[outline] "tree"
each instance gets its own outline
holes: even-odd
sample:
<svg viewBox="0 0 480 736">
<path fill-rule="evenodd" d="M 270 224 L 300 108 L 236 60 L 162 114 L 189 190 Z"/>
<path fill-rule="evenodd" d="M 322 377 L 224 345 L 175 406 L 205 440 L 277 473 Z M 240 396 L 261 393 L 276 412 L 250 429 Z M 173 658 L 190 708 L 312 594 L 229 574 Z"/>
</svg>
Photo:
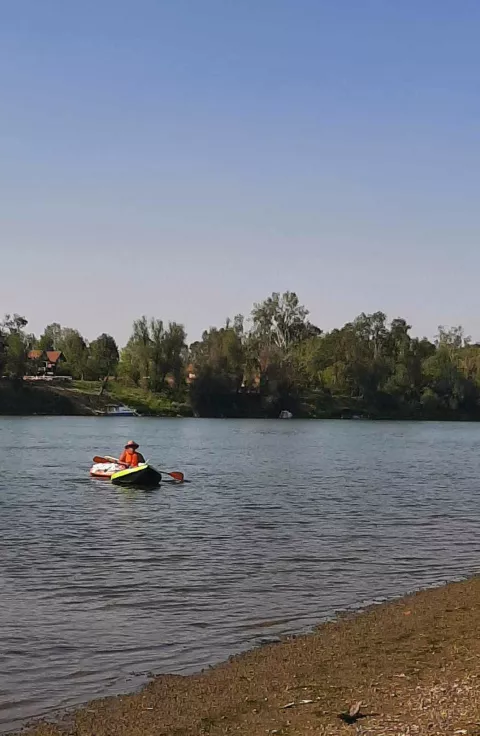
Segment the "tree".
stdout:
<svg viewBox="0 0 480 736">
<path fill-rule="evenodd" d="M 6 314 L 3 321 L 2 326 L 9 334 L 19 334 L 23 333 L 24 327 L 28 324 L 28 320 L 26 318 L 15 313 L 14 315 Z"/>
<path fill-rule="evenodd" d="M 243 384 L 245 372 L 245 352 L 243 332 L 243 319 L 239 314 L 234 320 L 232 325 L 231 320 L 227 319 L 224 327 L 218 328 L 211 328 L 203 333 L 201 341 L 191 344 L 189 352 L 189 358 L 194 367 L 196 379 L 190 386 L 190 397 L 194 411 L 202 416 L 235 416 L 242 412 L 239 407 L 239 392 Z"/>
<path fill-rule="evenodd" d="M 148 319 L 143 315 L 141 318 L 133 322 L 132 330 L 132 334 L 121 354 L 120 370 L 122 375 L 128 380 L 132 381 L 136 385 L 142 384 L 147 387 L 150 369 L 150 356 L 151 342 Z"/>
<path fill-rule="evenodd" d="M 263 302 L 255 304 L 251 314 L 252 328 L 245 341 L 246 355 L 246 374 L 258 384 L 260 392 L 266 397 L 281 397 L 288 404 L 288 393 L 299 383 L 306 378 L 304 370 L 303 377 L 295 375 L 302 361 L 298 360 L 301 352 L 297 349 L 302 343 L 320 335 L 322 331 L 308 321 L 308 310 L 302 305 L 294 292 L 288 291 L 283 294 L 275 292 Z M 274 404 L 277 399 L 272 399 Z"/>
<path fill-rule="evenodd" d="M 58 323 L 53 323 L 46 326 L 44 331 L 37 343 L 37 348 L 44 351 L 51 351 L 60 349 L 62 338 L 62 326 Z"/>
<path fill-rule="evenodd" d="M 323 389 L 325 385 L 323 373 L 333 362 L 333 352 L 334 340 L 328 335 L 319 335 L 311 337 L 294 346 L 291 352 L 291 360 L 295 376 L 295 382 L 303 389 L 308 390 Z"/>
<path fill-rule="evenodd" d="M 162 320 L 153 318 L 149 320 L 144 316 L 133 323 L 132 334 L 121 356 L 120 373 L 137 385 L 143 382 L 144 387 L 157 392 L 162 391 L 165 387 L 167 375 L 172 374 L 176 387 L 180 385 L 186 354 L 185 331 L 183 326 L 174 322 L 170 322 L 166 330 Z"/>
<path fill-rule="evenodd" d="M 190 348 L 190 358 L 197 374 L 202 372 L 212 374 L 222 375 L 225 381 L 230 384 L 233 391 L 238 391 L 243 381 L 245 362 L 245 354 L 242 335 L 239 329 L 239 322 L 235 327 L 230 327 L 230 320 L 227 320 L 225 327 L 219 328 L 211 328 L 203 333 L 202 341 L 193 344 Z"/>
<path fill-rule="evenodd" d="M 7 338 L 7 349 L 5 369 L 8 376 L 15 379 L 22 379 L 26 372 L 26 369 L 28 346 L 25 336 L 18 332 L 12 332 Z"/>
<path fill-rule="evenodd" d="M 190 385 L 190 396 L 192 407 L 196 415 L 211 417 L 221 417 L 238 416 L 238 408 L 235 401 L 236 394 L 229 378 L 225 373 L 219 373 L 214 370 L 212 366 L 207 364 L 202 367 L 198 373 L 196 380 Z"/>
<path fill-rule="evenodd" d="M 27 360 L 27 356 L 30 345 L 30 337 L 25 334 L 24 329 L 28 323 L 27 319 L 17 314 L 12 315 L 7 314 L 0 326 L 0 365 L 2 369 L 2 373 L 13 379 L 22 379 L 26 372 Z"/>
<path fill-rule="evenodd" d="M 447 328 L 442 325 L 438 326 L 438 333 L 436 337 L 436 343 L 437 347 L 445 347 L 451 352 L 459 349 L 470 344 L 471 340 L 470 336 L 465 336 L 463 326 L 458 326 Z"/>
<path fill-rule="evenodd" d="M 64 368 L 64 372 L 78 379 L 84 379 L 86 372 L 89 368 L 89 348 L 87 343 L 78 330 L 67 327 L 63 327 L 58 323 L 54 322 L 46 326 L 43 333 L 36 342 L 36 348 L 45 351 L 58 351 L 62 352 L 66 360 Z"/>
<path fill-rule="evenodd" d="M 273 292 L 271 296 L 262 302 L 254 304 L 252 312 L 253 332 L 262 340 L 274 345 L 283 350 L 287 350 L 291 344 L 311 336 L 320 330 L 309 323 L 307 319 L 309 312 L 304 306 L 300 304 L 297 295 L 293 292 L 286 291 L 282 296 L 277 292 Z"/>
<path fill-rule="evenodd" d="M 66 360 L 65 371 L 70 373 L 74 378 L 83 380 L 85 376 L 85 372 L 87 368 L 88 360 L 88 347 L 86 342 L 78 330 L 71 328 L 62 328 L 61 335 L 57 344 L 57 350 L 60 350 L 64 355 Z"/>
<path fill-rule="evenodd" d="M 152 390 L 157 392 L 161 391 L 164 386 L 166 376 L 168 371 L 168 367 L 165 354 L 165 346 L 164 342 L 165 334 L 162 320 L 156 319 L 151 319 L 150 323 L 149 342 L 149 363 L 150 367 L 149 376 L 149 386 Z"/>
<path fill-rule="evenodd" d="M 136 386 L 140 386 L 142 375 L 141 369 L 136 350 L 130 340 L 125 347 L 121 350 L 118 368 L 118 375 L 122 380 L 133 383 Z"/>
<path fill-rule="evenodd" d="M 0 378 L 4 376 L 7 359 L 7 336 L 3 328 L 0 325 Z"/>
<path fill-rule="evenodd" d="M 103 379 L 102 393 L 109 376 L 115 375 L 119 359 L 119 353 L 117 345 L 113 337 L 103 332 L 98 338 L 90 343 L 89 350 L 89 357 L 88 366 L 89 374 L 96 379 Z"/>
<path fill-rule="evenodd" d="M 186 362 L 187 357 L 186 342 L 186 334 L 184 326 L 175 322 L 169 322 L 168 327 L 163 336 L 163 344 L 165 365 L 168 372 L 172 374 L 175 387 L 178 389 L 181 385 L 183 372 Z"/>
</svg>

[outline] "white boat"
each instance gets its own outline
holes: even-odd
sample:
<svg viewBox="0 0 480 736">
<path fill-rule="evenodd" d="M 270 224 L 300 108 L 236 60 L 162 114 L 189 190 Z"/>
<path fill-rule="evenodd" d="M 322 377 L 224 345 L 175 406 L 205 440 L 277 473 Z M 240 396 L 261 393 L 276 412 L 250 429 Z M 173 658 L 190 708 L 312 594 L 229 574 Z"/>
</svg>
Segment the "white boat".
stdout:
<svg viewBox="0 0 480 736">
<path fill-rule="evenodd" d="M 123 405 L 110 405 L 106 407 L 105 416 L 117 416 L 121 417 L 134 416 L 138 416 L 138 413 L 133 409 L 127 406 Z"/>
<path fill-rule="evenodd" d="M 291 419 L 293 416 L 293 414 L 287 410 L 282 410 L 279 416 L 280 419 Z"/>
</svg>

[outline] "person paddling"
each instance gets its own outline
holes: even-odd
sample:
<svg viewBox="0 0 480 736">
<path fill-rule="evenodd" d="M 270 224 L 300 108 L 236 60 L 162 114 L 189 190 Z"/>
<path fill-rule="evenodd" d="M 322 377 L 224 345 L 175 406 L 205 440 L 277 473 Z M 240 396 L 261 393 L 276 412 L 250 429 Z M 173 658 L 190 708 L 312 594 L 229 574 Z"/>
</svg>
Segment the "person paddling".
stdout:
<svg viewBox="0 0 480 736">
<path fill-rule="evenodd" d="M 137 452 L 139 445 L 135 442 L 133 440 L 129 440 L 126 445 L 119 459 L 120 464 L 124 465 L 130 468 L 137 467 L 141 463 L 145 463 L 145 459 L 141 453 Z"/>
</svg>

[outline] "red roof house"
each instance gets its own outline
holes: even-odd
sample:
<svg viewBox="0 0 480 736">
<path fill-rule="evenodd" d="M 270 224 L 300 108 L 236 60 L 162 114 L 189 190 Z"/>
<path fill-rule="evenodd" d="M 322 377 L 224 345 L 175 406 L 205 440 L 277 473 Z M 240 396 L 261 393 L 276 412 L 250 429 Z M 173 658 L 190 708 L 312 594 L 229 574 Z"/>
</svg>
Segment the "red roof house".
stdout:
<svg viewBox="0 0 480 736">
<path fill-rule="evenodd" d="M 65 357 L 61 351 L 45 351 L 38 349 L 33 349 L 28 354 L 28 360 L 31 362 L 29 374 L 33 375 L 45 375 L 54 376 L 60 363 L 65 361 Z"/>
</svg>

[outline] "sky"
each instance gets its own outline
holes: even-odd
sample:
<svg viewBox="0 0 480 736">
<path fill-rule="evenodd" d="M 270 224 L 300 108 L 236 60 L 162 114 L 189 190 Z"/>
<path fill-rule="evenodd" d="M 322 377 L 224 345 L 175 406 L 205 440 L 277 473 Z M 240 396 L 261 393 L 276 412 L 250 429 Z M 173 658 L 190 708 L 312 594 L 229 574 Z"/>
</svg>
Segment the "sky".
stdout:
<svg viewBox="0 0 480 736">
<path fill-rule="evenodd" d="M 413 334 L 433 336 L 439 324 L 462 325 L 475 340 L 480 340 L 480 5 L 477 0 L 145 0 L 0 0 L 0 312 L 18 312 L 28 317 L 30 330 L 38 334 L 51 321 L 79 329 L 89 340 L 106 331 L 125 344 L 134 318 L 145 315 L 184 323 L 190 340 L 198 339 L 203 330 L 249 309 L 274 291 L 295 290 L 316 325 L 327 330 L 351 320 L 360 312 L 385 311 L 390 318 L 402 316 L 414 326 Z"/>
</svg>

